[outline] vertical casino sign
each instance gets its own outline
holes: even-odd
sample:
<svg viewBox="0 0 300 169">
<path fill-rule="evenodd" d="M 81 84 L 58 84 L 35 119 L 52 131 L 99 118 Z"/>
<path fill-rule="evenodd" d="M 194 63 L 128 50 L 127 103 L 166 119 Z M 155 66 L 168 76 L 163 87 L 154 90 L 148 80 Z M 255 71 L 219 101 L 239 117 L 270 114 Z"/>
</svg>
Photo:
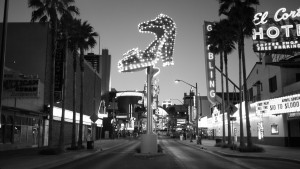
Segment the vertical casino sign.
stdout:
<svg viewBox="0 0 300 169">
<path fill-rule="evenodd" d="M 215 63 L 215 57 L 214 53 L 210 51 L 210 45 L 208 42 L 209 38 L 207 35 L 208 32 L 213 30 L 212 29 L 213 22 L 209 22 L 205 21 L 204 24 L 203 31 L 204 29 L 204 47 L 205 57 L 206 75 L 207 89 L 208 99 L 211 103 L 211 104 L 215 105 L 216 103 L 216 93 L 215 95 L 216 89 L 216 82 Z"/>
</svg>

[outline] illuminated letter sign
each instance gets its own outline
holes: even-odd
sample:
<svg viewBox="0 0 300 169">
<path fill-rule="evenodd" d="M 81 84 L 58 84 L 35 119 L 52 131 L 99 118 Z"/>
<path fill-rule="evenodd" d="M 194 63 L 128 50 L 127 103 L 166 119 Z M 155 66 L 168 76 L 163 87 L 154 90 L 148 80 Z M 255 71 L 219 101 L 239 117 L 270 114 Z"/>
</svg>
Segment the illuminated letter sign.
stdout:
<svg viewBox="0 0 300 169">
<path fill-rule="evenodd" d="M 253 45 L 253 50 L 256 52 L 262 52 L 276 50 L 288 50 L 293 49 L 297 50 L 300 49 L 300 41 L 298 40 L 300 35 L 300 26 L 299 22 L 300 14 L 300 8 L 295 11 L 286 12 L 286 8 L 279 8 L 275 13 L 273 19 L 268 17 L 269 13 L 267 12 L 262 13 L 258 13 L 254 15 L 253 23 L 257 26 L 253 29 L 253 33 L 252 37 L 254 41 L 258 41 Z"/>
<path fill-rule="evenodd" d="M 206 72 L 206 76 L 207 88 L 208 98 L 212 105 L 216 104 L 215 97 L 216 87 L 215 68 L 215 56 L 209 49 L 210 44 L 208 44 L 207 39 L 208 41 L 207 32 L 208 32 L 212 30 L 212 22 L 206 22 L 205 20 L 204 27 L 204 44 L 205 58 Z"/>
<path fill-rule="evenodd" d="M 261 101 L 256 103 L 256 112 L 261 113 L 265 113 L 270 115 L 283 114 L 289 113 L 298 112 L 300 111 L 300 94 L 296 94 L 294 95 L 277 98 L 274 99 Z"/>
</svg>

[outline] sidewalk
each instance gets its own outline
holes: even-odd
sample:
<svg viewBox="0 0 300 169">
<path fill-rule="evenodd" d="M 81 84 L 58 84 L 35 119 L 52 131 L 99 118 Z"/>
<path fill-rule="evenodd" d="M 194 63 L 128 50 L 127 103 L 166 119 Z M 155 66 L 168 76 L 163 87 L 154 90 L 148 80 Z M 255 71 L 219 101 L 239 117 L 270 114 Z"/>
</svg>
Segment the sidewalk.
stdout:
<svg viewBox="0 0 300 169">
<path fill-rule="evenodd" d="M 77 151 L 71 150 L 67 150 L 67 152 L 59 155 L 38 155 L 38 149 L 31 149 L 15 150 L 4 152 L 0 152 L 0 169 L 31 169 L 35 168 L 36 169 L 45 169 L 53 167 L 79 159 L 85 157 L 92 155 L 97 152 L 107 150 L 122 144 L 129 140 L 123 139 L 101 139 L 103 140 L 98 140 L 94 142 L 94 149 L 89 149 L 75 150 Z M 87 143 L 84 143 L 85 148 Z"/>
<path fill-rule="evenodd" d="M 241 158 L 245 158 L 266 159 L 286 161 L 297 163 L 300 164 L 300 148 L 298 147 L 285 147 L 266 145 L 256 144 L 259 146 L 264 148 L 265 152 L 260 152 L 256 153 L 252 152 L 242 152 L 228 148 L 215 147 L 215 140 L 212 140 L 202 139 L 202 143 L 201 145 L 197 144 L 196 140 L 194 140 L 191 143 L 189 139 L 185 140 L 181 140 L 177 139 L 177 141 L 190 146 L 194 146 L 204 151 L 208 151 L 214 153 L 224 156 L 230 157 Z"/>
</svg>

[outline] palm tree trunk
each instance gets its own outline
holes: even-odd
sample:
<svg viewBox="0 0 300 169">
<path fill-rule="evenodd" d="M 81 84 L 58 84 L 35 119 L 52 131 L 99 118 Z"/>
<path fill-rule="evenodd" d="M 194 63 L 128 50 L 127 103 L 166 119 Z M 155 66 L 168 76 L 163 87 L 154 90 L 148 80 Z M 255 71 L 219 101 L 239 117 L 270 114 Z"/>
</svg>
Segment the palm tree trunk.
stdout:
<svg viewBox="0 0 300 169">
<path fill-rule="evenodd" d="M 228 64 L 227 66 L 228 60 L 227 54 L 228 53 L 224 52 L 224 56 L 225 68 L 226 82 L 226 86 L 227 102 L 227 106 L 229 106 L 229 93 L 228 80 L 229 82 L 228 77 Z M 228 144 L 230 145 L 232 144 L 231 135 L 231 131 L 230 116 L 229 107 L 227 113 L 228 129 Z"/>
<path fill-rule="evenodd" d="M 225 143 L 225 113 L 224 106 L 225 108 L 224 101 L 224 89 L 223 84 L 224 86 L 223 77 L 224 79 L 223 72 L 223 52 L 220 52 L 220 61 L 221 77 L 221 84 L 222 98 L 221 111 L 223 119 L 223 137 L 222 142 Z"/>
<path fill-rule="evenodd" d="M 63 76 L 62 93 L 62 113 L 61 120 L 60 133 L 59 146 L 60 150 L 64 151 L 64 137 L 65 119 L 65 113 L 66 95 L 67 77 L 67 70 L 68 52 L 68 46 L 67 33 L 65 33 L 64 42 L 64 46 L 65 52 L 63 58 Z"/>
<path fill-rule="evenodd" d="M 0 54 L 1 59 L 0 62 L 0 85 L 1 83 L 0 90 L 0 96 L 1 98 L 2 97 L 3 89 L 4 74 L 5 60 L 6 51 L 7 37 L 7 24 L 9 1 L 7 0 L 5 0 L 4 9 L 3 23 L 2 28 L 2 34 Z M 3 120 L 1 120 L 2 114 L 2 100 L 0 97 L 0 126 L 0 130 L 4 130 L 1 127 L 2 124 L 1 124 Z M 2 133 L 3 135 L 5 134 L 3 133 Z M 1 142 L 1 137 L 0 140 Z M 3 138 L 4 140 L 4 137 Z"/>
<path fill-rule="evenodd" d="M 49 93 L 50 91 L 50 101 L 49 99 L 50 105 L 49 122 L 49 131 L 48 142 L 48 146 L 51 147 L 53 146 L 53 114 L 54 100 L 55 82 L 55 61 L 57 45 L 57 32 L 56 34 L 57 27 L 57 23 L 56 19 L 53 19 L 51 23 L 52 23 L 51 27 L 52 39 L 51 46 L 52 44 L 52 55 L 51 72 L 50 88 Z"/>
<path fill-rule="evenodd" d="M 75 50 L 73 52 L 73 115 L 72 132 L 72 139 L 71 148 L 74 149 L 75 149 L 76 145 L 76 77 L 77 61 L 77 51 Z M 78 48 L 74 48 L 76 49 Z"/>
<path fill-rule="evenodd" d="M 78 146 L 81 147 L 82 147 L 83 128 L 83 97 L 84 81 L 84 54 L 83 49 L 80 49 L 80 60 L 81 76 L 81 82 L 80 99 L 80 118 L 79 131 Z"/>
<path fill-rule="evenodd" d="M 240 147 L 245 147 L 244 138 L 243 121 L 242 104 L 242 99 L 243 101 L 242 96 L 243 98 L 242 93 L 242 73 L 241 64 L 242 66 L 241 59 L 241 43 L 239 38 L 238 43 L 238 48 L 239 64 L 239 80 L 240 96 L 240 106 L 239 110 L 240 122 Z"/>
<path fill-rule="evenodd" d="M 245 58 L 244 43 L 244 39 L 245 38 L 241 39 L 241 48 L 242 56 L 243 72 L 243 81 L 244 91 L 245 107 L 246 122 L 247 138 L 247 147 L 252 147 L 252 143 L 251 132 L 250 127 L 251 129 L 249 116 L 248 99 L 247 85 L 246 78 L 246 71 Z"/>
</svg>

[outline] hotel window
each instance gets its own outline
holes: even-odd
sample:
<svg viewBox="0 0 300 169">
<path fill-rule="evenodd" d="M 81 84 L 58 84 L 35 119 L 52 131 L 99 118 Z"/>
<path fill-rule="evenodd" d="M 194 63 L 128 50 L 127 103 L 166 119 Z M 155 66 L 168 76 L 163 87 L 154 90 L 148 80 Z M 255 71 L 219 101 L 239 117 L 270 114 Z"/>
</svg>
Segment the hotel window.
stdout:
<svg viewBox="0 0 300 169">
<path fill-rule="evenodd" d="M 260 101 L 261 99 L 262 84 L 260 81 L 259 81 L 257 81 L 256 84 L 256 91 L 257 95 L 256 96 L 256 100 L 254 101 Z"/>
<path fill-rule="evenodd" d="M 275 76 L 269 79 L 269 91 L 272 93 L 276 91 L 277 89 L 277 83 L 276 76 Z"/>
<path fill-rule="evenodd" d="M 260 87 L 260 91 L 263 91 L 263 86 L 261 82 L 259 86 Z"/>
<path fill-rule="evenodd" d="M 253 96 L 253 88 L 251 88 L 248 90 L 249 100 L 250 101 L 254 102 L 252 101 L 254 101 Z"/>
</svg>

